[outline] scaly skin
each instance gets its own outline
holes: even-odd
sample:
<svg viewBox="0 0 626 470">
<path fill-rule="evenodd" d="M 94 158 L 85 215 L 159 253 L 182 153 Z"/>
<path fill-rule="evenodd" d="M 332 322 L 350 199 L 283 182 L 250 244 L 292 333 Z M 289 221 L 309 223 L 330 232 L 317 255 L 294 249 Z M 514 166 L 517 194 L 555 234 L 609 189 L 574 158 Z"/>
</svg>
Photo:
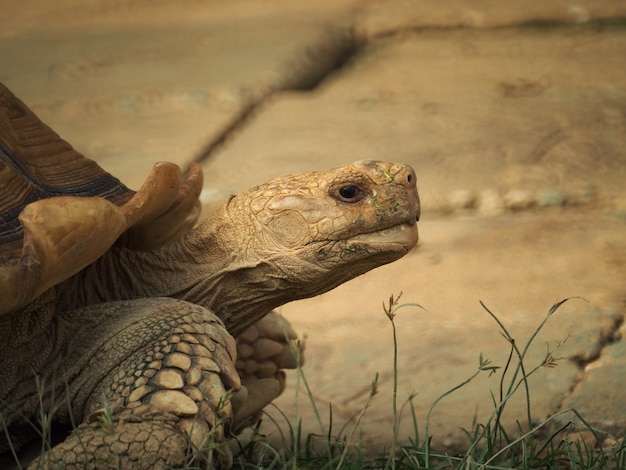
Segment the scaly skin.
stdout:
<svg viewBox="0 0 626 470">
<path fill-rule="evenodd" d="M 71 358 L 76 363 L 72 370 L 76 375 L 68 392 L 75 413 L 83 417 L 84 423 L 72 432 L 69 438 L 43 456 L 43 462 L 54 467 L 73 468 L 161 468 L 182 463 L 188 450 L 196 452 L 223 441 L 224 427 L 230 425 L 231 407 L 228 400 L 220 402 L 229 390 L 239 390 L 240 380 L 234 366 L 236 351 L 235 341 L 218 318 L 202 307 L 174 299 L 152 298 L 103 304 L 65 313 L 62 317 L 74 331 L 77 344 Z M 91 337 L 104 325 L 113 335 L 93 344 Z M 46 369 L 40 378 L 52 384 L 55 379 Z M 103 410 L 102 396 L 106 396 L 110 412 Z M 88 326 L 80 322 L 87 316 L 93 321 Z"/>
<path fill-rule="evenodd" d="M 342 168 L 280 178 L 230 198 L 215 215 L 170 247 L 144 253 L 116 247 L 81 272 L 44 294 L 39 301 L 0 319 L 0 329 L 9 340 L 0 347 L 0 369 L 8 371 L 5 382 L 0 384 L 0 410 L 9 428 L 37 416 L 38 399 L 35 375 L 45 381 L 44 404 L 49 407 L 57 399 L 60 403 L 56 418 L 66 422 L 71 414 L 81 424 L 68 439 L 43 456 L 46 465 L 83 469 L 84 465 L 100 468 L 142 468 L 143 462 L 151 468 L 182 465 L 189 454 L 221 439 L 232 424 L 246 423 L 282 390 L 280 369 L 292 362 L 285 353 L 287 346 L 267 332 L 252 341 L 276 355 L 257 354 L 257 366 L 269 358 L 277 369 L 263 365 L 265 376 L 254 376 L 246 367 L 246 330 L 275 308 L 290 301 L 317 295 L 372 269 L 402 257 L 416 244 L 419 206 L 413 169 L 405 165 L 379 162 L 357 162 Z M 240 388 L 238 369 L 247 387 L 233 401 L 234 413 L 228 398 Z M 237 370 L 236 346 L 231 336 L 242 336 Z M 101 412 L 103 394 L 112 408 L 111 415 Z"/>
</svg>

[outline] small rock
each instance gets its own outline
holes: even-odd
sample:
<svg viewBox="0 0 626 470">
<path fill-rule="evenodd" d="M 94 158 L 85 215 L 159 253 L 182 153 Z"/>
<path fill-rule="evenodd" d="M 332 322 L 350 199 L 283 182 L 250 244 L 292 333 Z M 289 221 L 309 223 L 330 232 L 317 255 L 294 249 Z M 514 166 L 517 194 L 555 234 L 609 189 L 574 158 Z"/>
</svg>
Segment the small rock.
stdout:
<svg viewBox="0 0 626 470">
<path fill-rule="evenodd" d="M 449 197 L 448 203 L 451 209 L 454 210 L 470 209 L 475 207 L 476 201 L 476 195 L 472 190 L 461 189 L 452 192 Z"/>
<path fill-rule="evenodd" d="M 560 206 L 564 204 L 565 198 L 562 192 L 558 190 L 545 190 L 540 193 L 538 198 L 538 202 L 540 206 Z"/>
<path fill-rule="evenodd" d="M 478 203 L 478 211 L 481 215 L 486 216 L 495 216 L 499 215 L 504 212 L 504 204 L 499 194 L 496 190 L 492 189 L 487 189 L 480 192 Z"/>
<path fill-rule="evenodd" d="M 505 194 L 503 198 L 504 204 L 506 208 L 511 210 L 518 211 L 527 209 L 531 207 L 536 203 L 531 192 L 526 190 L 512 189 Z"/>
</svg>

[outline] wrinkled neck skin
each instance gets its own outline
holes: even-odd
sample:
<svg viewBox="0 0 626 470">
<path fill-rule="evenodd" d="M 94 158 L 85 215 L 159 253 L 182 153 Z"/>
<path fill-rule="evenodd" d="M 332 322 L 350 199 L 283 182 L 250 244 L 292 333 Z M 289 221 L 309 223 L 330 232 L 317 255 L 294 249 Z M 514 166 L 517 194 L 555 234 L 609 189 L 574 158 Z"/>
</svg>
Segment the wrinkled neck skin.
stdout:
<svg viewBox="0 0 626 470">
<path fill-rule="evenodd" d="M 235 336 L 278 306 L 295 299 L 311 296 L 330 289 L 344 280 L 338 280 L 325 289 L 304 281 L 326 276 L 326 270 L 314 262 L 304 268 L 300 263 L 291 273 L 290 264 L 284 260 L 296 256 L 301 260 L 307 257 L 285 252 L 284 248 L 272 250 L 271 243 L 259 243 L 259 231 L 249 220 L 230 214 L 232 198 L 217 213 L 173 245 L 149 252 L 134 251 L 123 248 L 113 248 L 97 261 L 60 286 L 57 305 L 64 310 L 110 301 L 150 297 L 172 297 L 198 304 L 216 313 L 225 323 L 228 330 Z M 315 246 L 308 245 L 299 250 L 316 250 Z M 268 245 L 267 250 L 260 252 L 259 245 Z M 237 234 L 238 241 L 233 240 L 233 233 Z M 252 241 L 256 242 L 256 246 L 249 246 Z"/>
</svg>

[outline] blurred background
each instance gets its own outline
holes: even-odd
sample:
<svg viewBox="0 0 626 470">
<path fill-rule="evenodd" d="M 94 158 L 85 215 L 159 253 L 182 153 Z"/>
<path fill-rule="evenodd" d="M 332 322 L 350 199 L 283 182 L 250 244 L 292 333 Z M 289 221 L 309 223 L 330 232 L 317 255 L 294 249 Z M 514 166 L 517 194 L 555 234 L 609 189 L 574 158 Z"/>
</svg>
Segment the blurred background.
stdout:
<svg viewBox="0 0 626 470">
<path fill-rule="evenodd" d="M 534 412 L 539 419 L 572 405 L 596 426 L 618 434 L 626 425 L 626 400 L 620 386 L 626 379 L 624 327 L 626 253 L 626 3 L 617 0 L 537 1 L 285 0 L 180 1 L 104 0 L 0 0 L 0 79 L 59 134 L 130 187 L 138 189 L 154 162 L 165 160 L 184 166 L 199 160 L 205 171 L 204 201 L 207 215 L 228 195 L 282 174 L 337 166 L 360 159 L 403 161 L 416 168 L 423 212 L 420 247 L 399 262 L 381 268 L 320 297 L 287 305 L 281 311 L 307 339 L 305 375 L 324 415 L 332 403 L 336 420 L 348 419 L 363 407 L 374 375 L 379 372 L 379 393 L 362 421 L 362 438 L 384 447 L 391 433 L 391 373 L 393 348 L 390 324 L 381 307 L 391 294 L 403 293 L 402 301 L 420 303 L 426 310 L 403 308 L 397 317 L 401 403 L 415 392 L 414 404 L 420 420 L 439 395 L 475 372 L 480 354 L 503 366 L 510 348 L 479 301 L 494 311 L 520 343 L 525 343 L 555 301 L 576 295 L 549 320 L 528 357 L 539 362 L 548 348 L 568 338 L 557 355 L 564 357 L 556 368 L 539 370 L 532 383 Z M 455 447 L 463 438 L 458 429 L 490 414 L 490 390 L 498 389 L 499 379 L 485 375 L 439 404 L 430 427 L 437 447 Z M 309 432 L 320 432 L 308 401 L 296 397 L 294 375 L 277 405 L 292 418 L 295 402 Z M 506 417 L 513 425 L 524 405 L 522 398 Z"/>
</svg>

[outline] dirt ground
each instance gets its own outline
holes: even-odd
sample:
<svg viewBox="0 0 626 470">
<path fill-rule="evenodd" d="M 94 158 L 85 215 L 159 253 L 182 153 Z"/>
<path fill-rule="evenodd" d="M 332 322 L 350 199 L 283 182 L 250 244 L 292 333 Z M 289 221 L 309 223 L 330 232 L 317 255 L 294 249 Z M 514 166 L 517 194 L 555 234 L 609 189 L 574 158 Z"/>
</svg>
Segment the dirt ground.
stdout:
<svg viewBox="0 0 626 470">
<path fill-rule="evenodd" d="M 398 262 L 376 270 L 322 296 L 284 306 L 281 311 L 307 339 L 305 375 L 324 419 L 332 403 L 338 420 L 351 418 L 363 408 L 374 374 L 379 373 L 379 390 L 363 420 L 359 436 L 376 447 L 389 443 L 391 427 L 392 332 L 381 306 L 392 293 L 424 307 L 402 309 L 395 320 L 398 331 L 399 401 L 404 402 L 412 393 L 418 419 L 422 426 L 429 407 L 439 395 L 474 374 L 480 354 L 501 366 L 510 348 L 479 301 L 495 312 L 519 344 L 525 344 L 555 302 L 574 296 L 550 318 L 528 353 L 528 365 L 540 363 L 547 349 L 566 339 L 556 354 L 563 358 L 555 368 L 541 368 L 531 379 L 533 415 L 537 420 L 573 406 L 591 423 L 618 437 L 626 428 L 624 313 L 626 305 L 626 79 L 623 66 L 626 55 L 625 9 L 616 2 L 553 2 L 550 6 L 524 1 L 514 8 L 486 1 L 471 7 L 461 1 L 433 8 L 420 1 L 275 2 L 185 2 L 174 10 L 167 2 L 54 2 L 27 0 L 4 22 L 0 35 L 0 79 L 38 113 L 54 130 L 133 188 L 139 186 L 154 161 L 202 162 L 206 176 L 203 197 L 208 212 L 228 195 L 281 174 L 335 166 L 354 160 L 378 159 L 408 162 L 416 169 L 423 208 L 419 248 Z M 487 418 L 492 410 L 489 391 L 498 389 L 500 377 L 483 375 L 442 402 L 435 410 L 430 429 L 437 447 L 454 447 L 464 443 L 460 429 Z M 276 404 L 291 418 L 304 416 L 307 431 L 320 432 L 312 409 L 291 373 L 289 388 Z M 505 415 L 511 425 L 524 414 L 524 399 L 520 395 Z M 400 437 L 410 435 L 410 420 L 405 415 Z"/>
</svg>

